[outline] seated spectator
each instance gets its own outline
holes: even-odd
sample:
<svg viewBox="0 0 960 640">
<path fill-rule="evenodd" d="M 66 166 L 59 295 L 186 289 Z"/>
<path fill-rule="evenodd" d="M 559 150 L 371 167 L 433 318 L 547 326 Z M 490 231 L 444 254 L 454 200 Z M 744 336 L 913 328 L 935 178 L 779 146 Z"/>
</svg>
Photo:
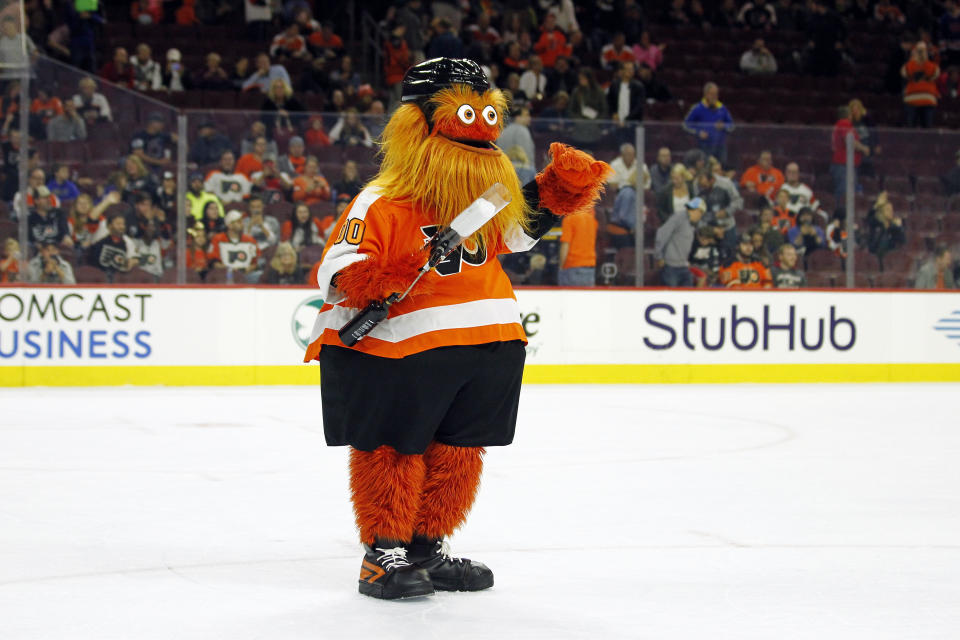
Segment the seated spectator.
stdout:
<svg viewBox="0 0 960 640">
<path fill-rule="evenodd" d="M 175 48 L 170 48 L 166 54 L 166 63 L 161 72 L 161 88 L 171 92 L 181 92 L 192 88 L 191 77 L 190 73 L 183 64 L 181 52 Z"/>
<path fill-rule="evenodd" d="M 224 203 L 240 202 L 249 196 L 252 184 L 249 179 L 243 174 L 236 171 L 236 161 L 233 152 L 228 150 L 223 153 L 220 160 L 219 168 L 210 172 L 207 176 L 204 185 L 204 190 L 214 195 Z"/>
<path fill-rule="evenodd" d="M 326 60 L 323 58 L 315 58 L 307 69 L 301 71 L 298 88 L 301 93 L 318 97 L 323 98 L 330 94 L 331 85 L 328 72 L 326 68 Z"/>
<path fill-rule="evenodd" d="M 545 96 L 554 96 L 561 91 L 569 93 L 573 91 L 578 85 L 578 74 L 571 67 L 570 58 L 562 56 L 557 59 L 553 69 L 547 72 L 548 79 Z"/>
<path fill-rule="evenodd" d="M 110 280 L 116 272 L 128 272 L 137 265 L 136 249 L 132 238 L 126 235 L 126 220 L 123 213 L 114 213 L 108 218 L 107 227 L 107 235 L 92 245 L 88 252 L 88 263 L 92 266 L 98 267 L 107 274 Z"/>
<path fill-rule="evenodd" d="M 255 240 L 259 249 L 263 251 L 277 243 L 279 239 L 280 227 L 278 220 L 274 216 L 266 215 L 263 199 L 258 196 L 251 196 L 248 202 L 248 216 L 244 219 L 243 231 Z"/>
<path fill-rule="evenodd" d="M 903 97 L 905 112 L 905 127 L 914 127 L 929 128 L 933 127 L 934 115 L 938 102 L 939 94 L 936 83 L 940 75 L 940 70 L 936 63 L 930 60 L 928 46 L 922 39 L 915 46 L 909 60 L 901 69 L 901 75 L 905 81 L 905 85 Z"/>
<path fill-rule="evenodd" d="M 332 227 L 332 220 L 328 219 L 326 229 L 319 219 L 311 215 L 308 205 L 301 202 L 296 205 L 292 217 L 283 223 L 281 234 L 282 241 L 290 243 L 298 253 L 304 246 L 319 245 L 325 244 L 329 231 Z"/>
<path fill-rule="evenodd" d="M 657 214 L 661 222 L 665 222 L 672 216 L 679 213 L 685 213 L 685 205 L 694 198 L 692 182 L 693 176 L 682 163 L 676 163 L 671 170 L 670 182 L 658 191 L 655 196 Z M 705 212 L 706 206 L 701 199 L 700 204 Z"/>
<path fill-rule="evenodd" d="M 658 149 L 655 163 L 650 168 L 651 184 L 651 188 L 654 192 L 658 192 L 670 182 L 670 176 L 672 169 L 672 155 L 669 147 L 662 147 Z"/>
<path fill-rule="evenodd" d="M 663 63 L 663 52 L 666 48 L 667 44 L 656 44 L 652 43 L 649 32 L 644 30 L 641 34 L 639 43 L 633 46 L 633 52 L 636 63 L 642 67 L 645 63 L 653 72 Z"/>
<path fill-rule="evenodd" d="M 298 254 L 289 242 L 282 242 L 278 246 L 273 258 L 262 274 L 259 281 L 260 284 L 282 285 L 299 285 L 304 283 L 308 271 L 300 264 Z"/>
<path fill-rule="evenodd" d="M 231 73 L 230 74 L 230 82 L 232 87 L 237 90 L 243 90 L 243 86 L 247 81 L 250 71 L 250 60 L 246 57 L 240 57 L 235 62 Z"/>
<path fill-rule="evenodd" d="M 562 30 L 556 26 L 556 13 L 547 13 L 543 20 L 539 37 L 533 47 L 535 52 L 540 56 L 543 66 L 549 69 L 553 68 L 558 57 L 571 55 L 573 49 L 567 43 L 566 37 Z"/>
<path fill-rule="evenodd" d="M 845 259 L 847 255 L 846 243 L 848 235 L 846 229 L 845 211 L 837 209 L 825 230 L 825 234 L 827 239 L 827 248 L 842 259 Z"/>
<path fill-rule="evenodd" d="M 208 201 L 204 206 L 202 212 L 202 217 L 198 223 L 202 225 L 208 236 L 212 238 L 216 234 L 225 230 L 224 216 L 224 210 L 219 201 Z"/>
<path fill-rule="evenodd" d="M 622 63 L 627 62 L 636 63 L 636 56 L 633 49 L 626 46 L 626 38 L 623 31 L 615 33 L 611 42 L 603 46 L 600 56 L 602 65 L 604 69 L 613 70 L 619 69 Z"/>
<path fill-rule="evenodd" d="M 329 184 L 319 170 L 319 162 L 315 156 L 309 156 L 305 162 L 303 175 L 297 176 L 293 182 L 293 191 L 292 198 L 294 202 L 302 202 L 307 205 L 314 204 L 330 200 L 331 194 Z"/>
<path fill-rule="evenodd" d="M 753 0 L 745 3 L 741 8 L 737 18 L 738 23 L 752 29 L 760 29 L 768 31 L 772 30 L 777 24 L 777 17 L 776 10 L 772 4 L 766 0 Z"/>
<path fill-rule="evenodd" d="M 192 270 L 202 278 L 206 274 L 208 267 L 208 262 L 207 257 L 209 250 L 209 245 L 207 233 L 205 228 L 199 221 L 196 225 L 187 229 L 187 248 L 186 263 L 187 269 Z"/>
<path fill-rule="evenodd" d="M 131 2 L 130 15 L 134 22 L 141 25 L 160 25 L 163 21 L 163 4 L 149 0 L 134 0 Z"/>
<path fill-rule="evenodd" d="M 329 136 L 332 142 L 337 145 L 346 146 L 363 146 L 369 148 L 373 146 L 373 140 L 371 134 L 360 120 L 358 112 L 355 108 L 349 108 L 341 117 L 331 130 Z"/>
<path fill-rule="evenodd" d="M 132 154 L 150 167 L 163 168 L 173 164 L 173 153 L 176 141 L 175 136 L 166 131 L 166 119 L 161 112 L 152 112 L 148 117 L 146 128 L 135 133 L 130 143 Z"/>
<path fill-rule="evenodd" d="M 598 120 L 603 120 L 608 117 L 607 100 L 603 90 L 597 81 L 593 70 L 582 67 L 577 74 L 578 84 L 571 94 L 568 110 L 568 116 L 575 119 Z"/>
<path fill-rule="evenodd" d="M 785 180 L 776 195 L 779 200 L 779 192 L 785 192 L 788 198 L 788 202 L 786 206 L 794 216 L 804 207 L 808 207 L 825 222 L 830 218 L 821 208 L 818 200 L 810 187 L 801 181 L 798 163 L 792 162 L 785 167 Z"/>
<path fill-rule="evenodd" d="M 774 288 L 798 289 L 807 287 L 806 275 L 798 266 L 798 254 L 794 246 L 790 244 L 782 244 L 778 252 L 778 259 L 771 271 L 773 284 Z"/>
<path fill-rule="evenodd" d="M 300 24 L 294 21 L 287 25 L 285 29 L 273 38 L 269 51 L 270 56 L 274 58 L 286 58 L 309 59 L 310 53 L 308 49 L 306 40 L 300 33 Z"/>
<path fill-rule="evenodd" d="M 177 210 L 177 183 L 175 174 L 171 171 L 166 171 L 161 175 L 162 180 L 160 186 L 153 192 L 153 202 L 165 215 L 169 215 L 175 218 Z"/>
<path fill-rule="evenodd" d="M 57 243 L 49 239 L 40 243 L 38 253 L 27 263 L 27 276 L 29 282 L 47 284 L 75 285 L 76 282 L 72 266 L 59 255 L 59 248 Z M 4 264 L 0 261 L 0 273 Z"/>
<path fill-rule="evenodd" d="M 107 235 L 107 221 L 103 214 L 109 206 L 121 203 L 120 193 L 116 191 L 108 192 L 95 206 L 91 195 L 82 192 L 74 202 L 72 212 L 72 236 L 75 247 L 86 250 L 93 244 Z"/>
<path fill-rule="evenodd" d="M 297 176 L 302 174 L 306 160 L 306 156 L 304 155 L 305 147 L 304 139 L 299 136 L 294 136 L 288 140 L 288 153 L 280 157 L 277 164 L 277 171 L 288 176 L 291 181 Z"/>
<path fill-rule="evenodd" d="M 519 42 L 513 41 L 508 45 L 506 54 L 503 59 L 502 63 L 504 68 L 507 73 L 512 73 L 521 74 L 529 68 L 529 59 L 522 55 Z"/>
<path fill-rule="evenodd" d="M 313 153 L 322 148 L 330 146 L 332 142 L 324 127 L 324 122 L 322 116 L 316 115 L 309 118 L 307 129 L 304 134 L 304 140 L 308 150 Z"/>
<path fill-rule="evenodd" d="M 255 140 L 254 147 L 252 151 L 241 156 L 237 161 L 235 171 L 251 179 L 253 174 L 263 170 L 263 164 L 266 159 L 267 141 L 265 137 L 261 136 Z"/>
<path fill-rule="evenodd" d="M 666 102 L 671 101 L 673 97 L 668 87 L 655 76 L 651 68 L 644 63 L 640 67 L 638 71 L 638 80 L 643 87 L 646 98 L 649 101 Z"/>
<path fill-rule="evenodd" d="M 79 196 L 80 192 L 76 184 L 70 179 L 71 171 L 69 165 L 64 164 L 60 164 L 55 167 L 53 176 L 46 185 L 51 194 L 55 196 L 65 205 L 74 200 Z"/>
<path fill-rule="evenodd" d="M 266 126 L 266 134 L 269 139 L 280 137 L 288 138 L 295 134 L 304 116 L 300 115 L 304 110 L 303 106 L 293 95 L 293 91 L 289 84 L 278 78 L 272 81 L 270 89 L 261 107 L 261 118 Z"/>
<path fill-rule="evenodd" d="M 352 56 L 344 55 L 339 58 L 339 65 L 329 73 L 329 79 L 332 86 L 341 89 L 348 96 L 354 96 L 360 87 L 364 83 L 363 79 L 353 66 Z"/>
<path fill-rule="evenodd" d="M 732 117 L 728 109 L 719 100 L 719 88 L 714 82 L 707 82 L 704 86 L 702 100 L 690 108 L 683 122 L 683 128 L 687 133 L 696 136 L 699 149 L 709 156 L 715 157 L 722 163 L 726 163 L 727 157 L 726 136 L 734 127 Z"/>
<path fill-rule="evenodd" d="M 154 221 L 150 220 L 145 222 L 141 228 L 139 237 L 134 239 L 134 245 L 138 268 L 144 271 L 158 281 L 163 274 L 163 263 L 161 243 L 158 237 L 157 225 Z"/>
<path fill-rule="evenodd" d="M 288 71 L 281 65 L 277 64 L 272 64 L 269 55 L 265 53 L 259 53 L 255 59 L 255 70 L 241 86 L 244 91 L 255 89 L 265 93 L 269 91 L 271 85 L 275 79 L 281 79 L 290 87 L 291 81 Z"/>
<path fill-rule="evenodd" d="M 39 168 L 29 170 L 27 182 L 26 201 L 25 205 L 28 210 L 35 209 L 36 192 L 41 186 L 45 186 L 46 178 L 45 172 Z M 18 190 L 13 196 L 12 203 L 11 219 L 17 219 L 19 213 L 24 205 L 21 201 L 21 195 Z M 54 193 L 49 193 L 49 208 L 56 209 L 61 207 L 61 203 L 58 197 Z M 12 167 L 17 171 L 17 164 Z M 14 178 L 14 187 L 16 187 L 16 179 Z M 16 172 L 13 176 L 17 176 Z"/>
<path fill-rule="evenodd" d="M 777 194 L 773 207 L 773 216 L 772 225 L 785 235 L 792 228 L 796 225 L 796 220 L 799 209 L 795 212 L 789 207 L 790 201 L 789 193 L 782 188 Z M 760 207 L 762 209 L 767 207 L 769 203 L 765 203 Z"/>
<path fill-rule="evenodd" d="M 508 104 L 513 108 L 518 108 L 529 104 L 530 100 L 527 95 L 520 86 L 520 76 L 515 73 L 509 73 L 506 79 L 506 83 L 503 90 L 508 100 Z"/>
<path fill-rule="evenodd" d="M 759 218 L 759 222 L 757 226 L 763 237 L 763 245 L 767 253 L 774 255 L 778 254 L 779 248 L 786 242 L 786 231 L 793 226 L 792 220 L 787 229 L 781 230 L 774 221 L 774 209 L 768 205 L 760 209 Z"/>
<path fill-rule="evenodd" d="M 520 77 L 519 84 L 519 88 L 529 100 L 538 101 L 544 98 L 547 87 L 548 77 L 544 70 L 544 66 L 539 56 L 531 56 L 529 60 L 529 68 Z"/>
<path fill-rule="evenodd" d="M 150 45 L 143 43 L 139 43 L 136 48 L 136 53 L 130 64 L 133 68 L 134 78 L 133 88 L 141 91 L 158 90 L 162 86 L 161 75 L 161 65 L 156 61 L 152 59 L 152 51 Z"/>
<path fill-rule="evenodd" d="M 725 287 L 735 289 L 762 288 L 772 288 L 772 277 L 769 269 L 759 260 L 754 255 L 754 246 L 751 236 L 745 233 L 741 237 L 737 245 L 737 249 L 732 263 L 722 268 L 719 273 L 719 282 Z"/>
<path fill-rule="evenodd" d="M 757 164 L 747 169 L 741 177 L 740 184 L 749 193 L 757 193 L 772 202 L 784 182 L 784 177 L 782 172 L 774 167 L 772 161 L 772 153 L 768 151 L 762 151 Z"/>
<path fill-rule="evenodd" d="M 881 192 L 874 206 L 868 214 L 866 221 L 868 229 L 867 245 L 870 252 L 875 254 L 880 260 L 882 265 L 883 257 L 890 251 L 905 245 L 906 239 L 901 218 L 895 217 L 893 205 L 888 201 L 886 192 Z"/>
<path fill-rule="evenodd" d="M 732 181 L 726 180 L 706 170 L 698 174 L 694 186 L 694 193 L 705 201 L 708 214 L 723 219 L 733 220 L 735 213 L 743 208 L 743 200 Z"/>
<path fill-rule="evenodd" d="M 935 250 L 932 258 L 926 261 L 918 270 L 915 285 L 915 289 L 935 289 L 940 290 L 957 288 L 953 273 L 952 254 L 945 246 L 938 246 Z"/>
<path fill-rule="evenodd" d="M 751 48 L 742 54 L 739 65 L 742 72 L 753 75 L 775 74 L 778 69 L 776 59 L 766 46 L 763 39 L 759 38 L 754 41 Z"/>
<path fill-rule="evenodd" d="M 48 125 L 52 119 L 63 114 L 63 104 L 59 98 L 55 96 L 51 96 L 45 87 L 38 87 L 36 90 L 36 96 L 31 104 L 30 109 L 29 127 L 32 135 L 41 139 L 45 139 Z"/>
<path fill-rule="evenodd" d="M 727 262 L 729 253 L 725 244 L 719 241 L 714 227 L 710 225 L 701 225 L 696 230 L 695 238 L 690 257 L 690 263 L 695 279 L 695 286 L 699 288 L 712 287 L 717 284 L 720 268 Z"/>
<path fill-rule="evenodd" d="M 598 224 L 595 215 L 595 210 L 572 215 L 564 216 L 562 222 L 562 232 L 559 242 L 559 262 L 558 285 L 570 287 L 593 287 L 596 283 L 596 241 Z"/>
<path fill-rule="evenodd" d="M 615 122 L 625 125 L 629 122 L 638 122 L 643 120 L 643 111 L 646 101 L 646 97 L 643 84 L 635 79 L 635 68 L 632 62 L 623 62 L 620 67 L 617 78 L 612 81 L 607 92 L 608 111 Z"/>
<path fill-rule="evenodd" d="M 134 84 L 134 70 L 129 61 L 129 55 L 127 51 L 124 47 L 117 47 L 114 51 L 113 58 L 102 66 L 99 72 L 99 76 L 110 82 L 123 86 L 132 88 Z"/>
<path fill-rule="evenodd" d="M 40 243 L 48 240 L 69 247 L 74 245 L 70 232 L 67 217 L 63 211 L 52 206 L 50 190 L 45 186 L 41 185 L 34 190 L 34 206 L 28 218 L 28 228 L 30 240 L 35 243 Z"/>
<path fill-rule="evenodd" d="M 694 283 L 690 267 L 689 257 L 693 246 L 695 229 L 701 220 L 706 207 L 701 199 L 695 198 L 684 203 L 683 210 L 674 212 L 657 230 L 655 238 L 654 255 L 658 266 L 661 270 L 661 280 L 664 285 L 670 287 L 692 287 Z"/>
<path fill-rule="evenodd" d="M 293 178 L 277 170 L 275 158 L 267 157 L 263 159 L 262 167 L 259 171 L 252 173 L 250 178 L 252 183 L 251 194 L 256 194 L 262 197 L 265 202 L 275 203 L 285 200 L 285 194 L 293 188 Z"/>
<path fill-rule="evenodd" d="M 754 246 L 754 257 L 769 268 L 772 263 L 772 254 L 767 250 L 764 240 L 764 233 L 758 225 L 754 225 L 748 229 L 747 234 L 750 238 Z"/>
<path fill-rule="evenodd" d="M 335 59 L 342 54 L 344 47 L 343 41 L 338 35 L 334 33 L 334 26 L 332 22 L 328 21 L 324 21 L 320 29 L 312 32 L 308 38 L 308 42 L 310 46 L 318 56 L 328 59 Z"/>
<path fill-rule="evenodd" d="M 279 148 L 276 141 L 267 136 L 267 128 L 263 121 L 259 120 L 255 120 L 250 123 L 250 135 L 242 140 L 240 154 L 243 155 L 253 151 L 258 138 L 263 137 L 267 138 L 267 147 L 265 155 L 269 157 L 279 157 Z"/>
<path fill-rule="evenodd" d="M 796 225 L 789 230 L 786 237 L 787 242 L 795 247 L 800 255 L 809 256 L 813 251 L 826 247 L 826 236 L 823 228 L 815 224 L 813 214 L 809 208 L 805 207 L 798 212 Z"/>
<path fill-rule="evenodd" d="M 20 279 L 20 267 L 21 255 L 19 243 L 15 238 L 9 237 L 4 241 L 3 250 L 3 256 L 0 260 L 0 284 L 4 284 L 16 282 Z"/>
<path fill-rule="evenodd" d="M 232 149 L 232 143 L 228 137 L 218 131 L 212 119 L 202 119 L 199 124 L 197 130 L 197 137 L 191 146 L 188 158 L 190 162 L 202 166 L 218 162 L 225 151 Z"/>
<path fill-rule="evenodd" d="M 221 67 L 222 58 L 218 52 L 210 52 L 205 57 L 205 65 L 203 69 L 195 74 L 192 83 L 195 89 L 214 90 L 228 90 L 232 88 L 232 83 L 229 75 L 225 69 Z"/>
<path fill-rule="evenodd" d="M 345 195 L 349 196 L 350 201 L 359 194 L 363 187 L 363 182 L 360 178 L 356 161 L 348 160 L 344 165 L 340 179 L 335 184 L 333 190 L 334 198 L 339 200 L 341 196 Z M 522 182 L 520 184 L 527 184 Z"/>
<path fill-rule="evenodd" d="M 223 217 L 223 209 L 217 196 L 204 190 L 204 176 L 199 172 L 195 172 L 190 175 L 188 185 L 186 196 L 189 213 L 195 220 L 200 221 L 204 216 L 204 210 L 207 204 L 214 201 L 219 207 L 219 216 Z"/>
<path fill-rule="evenodd" d="M 298 24 L 300 29 L 300 33 L 304 38 L 308 38 L 315 32 L 321 29 L 320 23 L 312 17 L 311 9 L 308 3 L 304 2 L 298 7 L 291 12 L 287 9 L 284 10 L 288 15 L 292 13 L 294 22 Z M 290 3 L 286 4 L 289 8 Z"/>
<path fill-rule="evenodd" d="M 86 123 L 77 112 L 77 106 L 71 99 L 63 104 L 63 113 L 50 119 L 46 127 L 46 140 L 53 142 L 64 142 L 85 140 L 87 135 Z"/>
<path fill-rule="evenodd" d="M 131 154 L 124 161 L 124 165 L 122 174 L 125 179 L 123 185 L 118 185 L 120 191 L 124 201 L 131 202 L 136 195 L 143 193 L 151 193 L 155 191 L 157 186 L 156 180 L 139 156 Z"/>
<path fill-rule="evenodd" d="M 250 273 L 257 270 L 260 252 L 254 239 L 243 232 L 243 214 L 235 209 L 227 213 L 224 219 L 226 230 L 212 236 L 210 248 L 207 257 L 208 264 L 213 268 L 226 269 L 230 272 Z"/>
<path fill-rule="evenodd" d="M 97 87 L 96 81 L 90 77 L 83 77 L 78 83 L 79 92 L 73 96 L 72 100 L 78 111 L 88 124 L 100 121 L 112 121 L 112 114 L 110 106 L 104 95 L 96 91 Z"/>
</svg>

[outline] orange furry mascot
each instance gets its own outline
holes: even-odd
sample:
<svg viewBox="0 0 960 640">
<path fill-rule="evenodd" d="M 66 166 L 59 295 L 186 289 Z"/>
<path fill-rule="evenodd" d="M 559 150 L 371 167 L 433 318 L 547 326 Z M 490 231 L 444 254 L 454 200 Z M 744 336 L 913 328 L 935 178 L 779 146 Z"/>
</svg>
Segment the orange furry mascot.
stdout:
<svg viewBox="0 0 960 640">
<path fill-rule="evenodd" d="M 471 591 L 492 587 L 494 574 L 480 562 L 450 556 L 444 539 L 463 523 L 477 493 L 485 447 L 510 444 L 514 434 L 526 342 L 515 297 L 496 255 L 528 249 L 563 216 L 591 208 L 611 169 L 584 153 L 557 143 L 551 144 L 552 162 L 529 184 L 521 187 L 509 159 L 493 144 L 502 129 L 506 102 L 502 92 L 491 88 L 480 67 L 471 60 L 437 58 L 412 67 L 404 77 L 402 103 L 383 130 L 381 171 L 342 214 L 335 227 L 316 275 L 325 299 L 304 361 L 320 360 L 323 422 L 328 445 L 350 445 L 350 484 L 355 515 L 364 549 L 359 585 L 362 594 L 385 599 L 428 595 L 438 590 Z M 337 332 L 368 304 L 405 290 L 427 258 L 425 243 L 496 181 L 505 185 L 513 201 L 420 280 L 407 298 L 389 308 L 389 317 L 351 348 L 342 343 Z"/>
</svg>

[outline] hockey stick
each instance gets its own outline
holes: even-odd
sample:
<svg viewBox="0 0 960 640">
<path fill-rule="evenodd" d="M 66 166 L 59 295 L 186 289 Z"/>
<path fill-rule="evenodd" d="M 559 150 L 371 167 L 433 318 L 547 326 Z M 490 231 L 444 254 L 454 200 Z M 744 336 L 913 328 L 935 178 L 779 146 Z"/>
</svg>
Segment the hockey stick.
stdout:
<svg viewBox="0 0 960 640">
<path fill-rule="evenodd" d="M 388 316 L 390 306 L 404 299 L 423 276 L 435 267 L 460 246 L 464 239 L 469 237 L 511 202 L 511 195 L 505 186 L 498 182 L 494 184 L 457 216 L 448 227 L 439 230 L 425 242 L 424 247 L 431 246 L 429 258 L 403 293 L 394 292 L 382 300 L 372 302 L 337 333 L 345 346 L 353 346 Z"/>
</svg>

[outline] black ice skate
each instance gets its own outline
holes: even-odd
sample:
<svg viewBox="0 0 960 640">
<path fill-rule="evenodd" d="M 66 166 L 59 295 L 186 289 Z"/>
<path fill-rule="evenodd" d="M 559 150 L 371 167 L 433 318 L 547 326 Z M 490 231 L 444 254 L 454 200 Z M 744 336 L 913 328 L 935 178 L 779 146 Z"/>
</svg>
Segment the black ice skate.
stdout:
<svg viewBox="0 0 960 640">
<path fill-rule="evenodd" d="M 494 586 L 493 572 L 483 564 L 464 558 L 450 557 L 448 544 L 442 539 L 433 539 L 420 536 L 414 536 L 412 543 L 408 545 L 408 560 L 427 571 L 435 589 L 446 591 L 478 591 Z"/>
<path fill-rule="evenodd" d="M 398 542 L 377 540 L 373 546 L 363 545 L 366 552 L 362 562 L 359 583 L 359 593 L 381 599 L 396 599 L 430 595 L 435 592 L 429 576 L 425 570 L 414 565 L 406 559 L 407 549 Z"/>
</svg>

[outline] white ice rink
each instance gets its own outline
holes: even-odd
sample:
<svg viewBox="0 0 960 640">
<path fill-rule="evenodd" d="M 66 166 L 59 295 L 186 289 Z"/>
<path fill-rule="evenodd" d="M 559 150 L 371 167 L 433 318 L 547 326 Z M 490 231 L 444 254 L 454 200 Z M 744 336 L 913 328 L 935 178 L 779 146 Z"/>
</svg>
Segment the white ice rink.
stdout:
<svg viewBox="0 0 960 640">
<path fill-rule="evenodd" d="M 434 638 L 656 639 L 943 639 L 960 637 L 960 400 L 958 385 L 891 385 L 887 386 L 525 387 L 515 445 L 489 451 L 480 497 L 465 529 L 452 540 L 454 552 L 486 562 L 496 572 L 495 588 L 482 593 L 447 593 L 408 602 L 382 602 L 357 595 L 360 559 L 346 489 L 345 449 L 324 447 L 317 388 L 0 390 L 0 639 L 107 640 Z"/>
</svg>

